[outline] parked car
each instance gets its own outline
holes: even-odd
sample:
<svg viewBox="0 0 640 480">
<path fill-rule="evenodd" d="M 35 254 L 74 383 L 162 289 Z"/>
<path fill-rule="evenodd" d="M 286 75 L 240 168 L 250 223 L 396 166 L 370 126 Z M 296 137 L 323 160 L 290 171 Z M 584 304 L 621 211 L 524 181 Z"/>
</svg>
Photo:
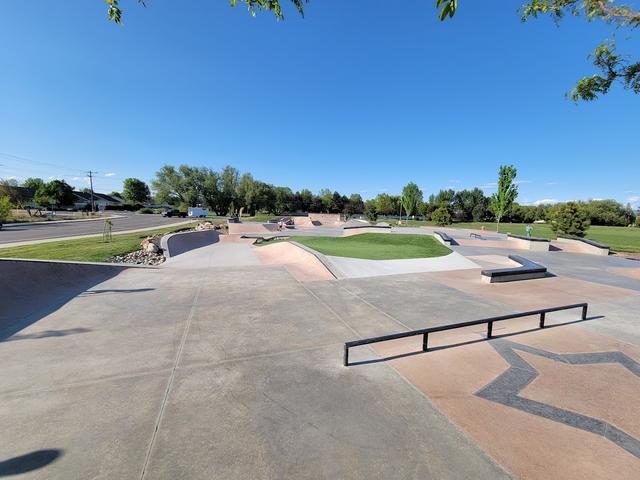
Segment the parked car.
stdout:
<svg viewBox="0 0 640 480">
<path fill-rule="evenodd" d="M 163 217 L 172 218 L 170 217 L 175 217 L 186 218 L 187 214 L 186 212 L 183 212 L 177 209 L 167 209 L 169 210 L 165 210 L 162 214 Z"/>
</svg>

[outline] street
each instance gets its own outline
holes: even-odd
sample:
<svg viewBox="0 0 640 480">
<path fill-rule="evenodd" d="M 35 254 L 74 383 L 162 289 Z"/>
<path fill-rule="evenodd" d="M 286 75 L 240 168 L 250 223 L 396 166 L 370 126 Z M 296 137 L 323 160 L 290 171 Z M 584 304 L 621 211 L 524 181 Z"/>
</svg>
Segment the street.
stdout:
<svg viewBox="0 0 640 480">
<path fill-rule="evenodd" d="M 94 220 L 90 221 L 73 221 L 57 223 L 45 222 L 37 222 L 30 225 L 15 225 L 5 224 L 0 232 L 0 244 L 5 245 L 20 242 L 30 242 L 67 237 L 99 234 L 103 232 L 104 224 L 102 220 Z M 159 215 L 138 214 L 125 212 L 117 212 L 118 218 L 111 218 L 113 233 L 148 228 L 158 226 L 165 226 L 186 221 L 184 218 L 164 218 Z"/>
</svg>

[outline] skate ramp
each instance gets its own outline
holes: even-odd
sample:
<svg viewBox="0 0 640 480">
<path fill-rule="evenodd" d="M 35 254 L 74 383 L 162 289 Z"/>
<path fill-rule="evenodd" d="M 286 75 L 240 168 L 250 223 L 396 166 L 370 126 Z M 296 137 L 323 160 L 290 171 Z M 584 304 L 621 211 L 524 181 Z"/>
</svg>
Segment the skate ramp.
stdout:
<svg viewBox="0 0 640 480">
<path fill-rule="evenodd" d="M 262 263 L 266 265 L 283 265 L 294 278 L 300 281 L 310 281 L 333 280 L 334 276 L 314 255 L 291 243 L 287 242 L 283 242 L 255 248 L 255 252 Z"/>
<path fill-rule="evenodd" d="M 29 260 L 0 259 L 0 291 L 2 295 L 0 302 L 0 341 L 4 340 L 19 331 L 53 312 L 81 293 L 119 274 L 130 267 L 118 265 Z"/>
<path fill-rule="evenodd" d="M 232 235 L 254 234 L 267 233 L 272 233 L 278 231 L 278 225 L 274 223 L 256 223 L 248 222 L 246 223 L 229 223 L 229 234 Z"/>
<path fill-rule="evenodd" d="M 200 231 L 183 232 L 162 236 L 161 245 L 166 258 L 171 258 L 189 251 L 211 245 L 219 241 L 219 233 L 214 230 L 204 230 Z"/>
</svg>

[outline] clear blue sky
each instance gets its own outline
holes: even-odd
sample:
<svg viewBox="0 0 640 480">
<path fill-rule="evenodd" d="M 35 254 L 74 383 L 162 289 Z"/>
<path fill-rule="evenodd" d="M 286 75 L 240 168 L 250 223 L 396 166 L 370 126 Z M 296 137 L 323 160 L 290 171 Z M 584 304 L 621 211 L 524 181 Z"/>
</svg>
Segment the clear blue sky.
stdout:
<svg viewBox="0 0 640 480">
<path fill-rule="evenodd" d="M 593 72 L 586 56 L 612 28 L 569 18 L 558 27 L 547 17 L 522 25 L 516 12 L 519 1 L 483 2 L 462 0 L 454 21 L 438 22 L 433 0 L 390 2 L 363 0 L 311 0 L 303 20 L 288 7 L 286 21 L 278 22 L 267 13 L 252 19 L 242 6 L 231 10 L 228 0 L 148 0 L 148 8 L 139 7 L 136 0 L 120 0 L 125 12 L 123 27 L 107 22 L 104 0 L 67 0 L 62 4 L 42 1 L 4 0 L 0 26 L 0 177 L 60 176 L 81 188 L 83 170 L 98 170 L 97 191 L 119 190 L 123 179 L 132 175 L 148 181 L 162 164 L 189 164 L 220 168 L 228 163 L 267 182 L 316 191 L 324 187 L 371 197 L 382 191 L 395 194 L 409 181 L 416 181 L 427 195 L 447 186 L 457 189 L 481 186 L 490 194 L 500 163 L 513 163 L 518 169 L 522 204 L 548 199 L 614 198 L 640 206 L 639 127 L 640 97 L 616 87 L 613 93 L 594 103 L 576 105 L 563 97 L 578 77 Z M 624 42 L 628 51 L 637 53 L 639 41 Z"/>
</svg>

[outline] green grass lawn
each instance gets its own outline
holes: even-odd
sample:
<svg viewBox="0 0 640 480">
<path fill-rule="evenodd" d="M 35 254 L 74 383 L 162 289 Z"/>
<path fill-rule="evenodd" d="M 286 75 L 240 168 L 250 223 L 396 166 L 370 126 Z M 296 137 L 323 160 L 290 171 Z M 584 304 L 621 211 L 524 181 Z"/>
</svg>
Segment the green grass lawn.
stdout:
<svg viewBox="0 0 640 480">
<path fill-rule="evenodd" d="M 609 246 L 612 251 L 621 252 L 640 253 L 640 228 L 630 227 L 594 226 L 587 230 L 586 238 L 590 239 Z M 455 228 L 480 229 L 483 225 L 488 232 L 495 232 L 496 228 L 496 224 L 492 222 L 471 222 L 467 223 L 455 223 L 446 227 L 449 228 Z M 526 235 L 526 223 L 501 223 L 500 228 L 500 233 L 510 233 L 518 235 Z M 544 238 L 555 239 L 556 235 L 552 230 L 550 224 L 532 224 L 533 228 L 533 236 Z M 423 226 L 438 227 L 434 223 L 429 221 L 403 220 L 403 226 L 408 227 Z M 395 221 L 389 220 L 392 225 L 396 226 Z M 386 221 L 383 217 L 378 221 Z"/>
<path fill-rule="evenodd" d="M 640 229 L 631 227 L 591 226 L 587 231 L 586 238 L 590 239 L 609 246 L 614 251 L 635 253 L 640 252 Z M 556 235 L 552 230 L 550 224 L 532 224 L 533 228 L 533 236 L 544 238 L 555 239 Z M 500 226 L 500 233 L 510 233 L 520 235 L 526 235 L 525 228 L 527 224 L 505 223 Z M 483 225 L 488 232 L 495 232 L 495 223 L 458 223 L 450 226 L 456 228 L 465 228 L 478 229 Z"/>
<path fill-rule="evenodd" d="M 137 250 L 140 246 L 140 242 L 148 236 L 163 233 L 169 233 L 193 228 L 198 222 L 176 226 L 162 228 L 135 233 L 123 234 L 114 234 L 111 242 L 103 242 L 101 237 L 86 238 L 82 239 L 54 241 L 24 246 L 0 248 L 0 258 L 15 258 L 76 261 L 99 262 L 105 262 L 112 256 L 125 254 Z"/>
<path fill-rule="evenodd" d="M 375 260 L 403 259 L 437 257 L 449 254 L 451 250 L 438 242 L 433 237 L 425 235 L 367 233 L 348 237 L 292 237 L 291 239 L 326 255 Z"/>
</svg>

